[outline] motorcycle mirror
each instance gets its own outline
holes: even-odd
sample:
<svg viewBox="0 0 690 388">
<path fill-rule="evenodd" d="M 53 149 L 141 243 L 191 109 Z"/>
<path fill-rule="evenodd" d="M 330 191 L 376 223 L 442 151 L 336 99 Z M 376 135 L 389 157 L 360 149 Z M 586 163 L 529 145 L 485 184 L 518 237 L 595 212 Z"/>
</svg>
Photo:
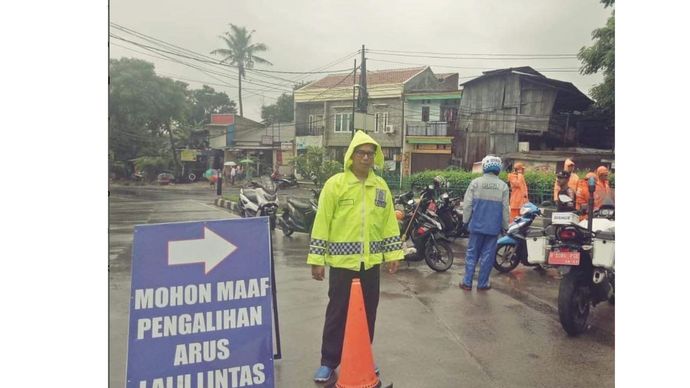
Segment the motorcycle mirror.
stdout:
<svg viewBox="0 0 690 388">
<path fill-rule="evenodd" d="M 588 180 L 588 184 L 589 192 L 592 193 L 595 191 L 596 181 L 594 177 L 590 177 Z"/>
</svg>

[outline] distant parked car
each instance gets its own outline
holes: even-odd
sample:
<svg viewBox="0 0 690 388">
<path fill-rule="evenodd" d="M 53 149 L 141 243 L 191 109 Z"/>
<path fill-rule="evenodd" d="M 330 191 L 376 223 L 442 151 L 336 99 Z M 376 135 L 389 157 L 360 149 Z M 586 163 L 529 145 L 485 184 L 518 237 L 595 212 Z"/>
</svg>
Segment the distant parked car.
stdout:
<svg viewBox="0 0 690 388">
<path fill-rule="evenodd" d="M 175 178 L 173 174 L 165 172 L 161 173 L 157 176 L 157 182 L 161 185 L 167 185 L 173 182 L 174 182 Z"/>
</svg>

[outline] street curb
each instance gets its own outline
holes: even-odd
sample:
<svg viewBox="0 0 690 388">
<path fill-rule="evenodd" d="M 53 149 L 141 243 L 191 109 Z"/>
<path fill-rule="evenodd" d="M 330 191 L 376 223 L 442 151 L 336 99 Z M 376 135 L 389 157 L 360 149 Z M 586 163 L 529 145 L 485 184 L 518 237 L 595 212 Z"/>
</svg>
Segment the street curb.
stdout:
<svg viewBox="0 0 690 388">
<path fill-rule="evenodd" d="M 222 198 L 217 198 L 215 201 L 215 205 L 221 207 L 226 208 L 233 211 L 238 211 L 238 207 L 236 202 L 227 200 Z"/>
</svg>

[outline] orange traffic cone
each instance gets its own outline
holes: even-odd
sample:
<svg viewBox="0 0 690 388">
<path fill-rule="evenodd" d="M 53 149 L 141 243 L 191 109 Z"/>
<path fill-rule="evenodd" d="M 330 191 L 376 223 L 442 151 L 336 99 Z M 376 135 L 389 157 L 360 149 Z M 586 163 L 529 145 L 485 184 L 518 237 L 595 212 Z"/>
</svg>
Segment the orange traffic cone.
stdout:
<svg viewBox="0 0 690 388">
<path fill-rule="evenodd" d="M 336 384 L 336 388 L 376 388 L 381 386 L 381 382 L 375 372 L 363 296 L 360 279 L 353 279 L 351 288 L 345 332 L 339 377 Z"/>
</svg>

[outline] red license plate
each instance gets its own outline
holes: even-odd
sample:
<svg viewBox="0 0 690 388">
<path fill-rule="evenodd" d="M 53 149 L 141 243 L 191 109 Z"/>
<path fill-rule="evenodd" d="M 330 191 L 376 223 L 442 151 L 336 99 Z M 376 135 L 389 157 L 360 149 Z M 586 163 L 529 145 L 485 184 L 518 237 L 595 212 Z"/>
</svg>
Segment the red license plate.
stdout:
<svg viewBox="0 0 690 388">
<path fill-rule="evenodd" d="M 554 265 L 571 265 L 575 266 L 579 265 L 580 261 L 580 252 L 576 251 L 569 252 L 559 251 L 550 251 L 548 259 L 548 263 Z"/>
</svg>

